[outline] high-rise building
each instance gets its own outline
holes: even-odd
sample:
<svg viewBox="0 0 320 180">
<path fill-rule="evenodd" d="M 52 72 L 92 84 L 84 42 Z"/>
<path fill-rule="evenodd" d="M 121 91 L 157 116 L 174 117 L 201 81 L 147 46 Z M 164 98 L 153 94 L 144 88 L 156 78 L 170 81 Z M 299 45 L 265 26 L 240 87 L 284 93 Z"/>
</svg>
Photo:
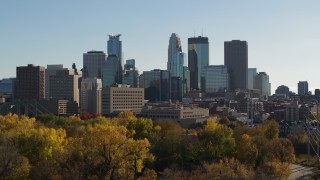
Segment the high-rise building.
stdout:
<svg viewBox="0 0 320 180">
<path fill-rule="evenodd" d="M 243 89 L 247 89 L 248 85 L 248 46 L 246 41 L 234 40 L 230 41 L 225 41 L 224 44 L 224 65 L 227 66 L 229 72 L 230 78 L 230 90 Z"/>
<path fill-rule="evenodd" d="M 306 81 L 299 81 L 298 86 L 298 95 L 307 95 L 308 93 L 308 82 Z"/>
<path fill-rule="evenodd" d="M 200 37 L 196 37 L 188 38 L 188 65 L 190 73 L 190 86 L 191 90 L 200 90 L 201 88 L 201 73 L 204 67 L 209 65 L 209 45 L 208 38 L 199 36 Z"/>
<path fill-rule="evenodd" d="M 109 114 L 124 111 L 130 111 L 135 113 L 139 113 L 144 105 L 144 89 L 142 88 L 131 88 L 130 86 L 126 85 L 116 85 L 118 86 L 114 86 L 103 88 L 102 91 L 102 113 L 105 114 Z"/>
<path fill-rule="evenodd" d="M 15 78 L 7 78 L 9 79 L 4 79 L 0 80 L 0 98 L 4 98 L 5 102 L 13 102 L 13 98 L 14 86 Z"/>
<path fill-rule="evenodd" d="M 139 87 L 145 89 L 145 99 L 151 101 L 151 102 L 164 101 L 169 101 L 171 98 L 171 89 L 170 84 L 171 86 L 171 78 L 170 73 L 168 70 L 164 70 L 154 69 L 156 70 L 148 71 L 143 71 L 143 74 L 140 76 L 139 81 Z"/>
<path fill-rule="evenodd" d="M 50 99 L 49 94 L 50 94 L 50 90 L 49 81 L 50 76 L 55 75 L 57 74 L 55 73 L 59 70 L 68 69 L 63 67 L 63 64 L 59 64 L 55 65 L 47 65 L 47 68 L 45 70 L 45 99 Z"/>
<path fill-rule="evenodd" d="M 259 89 L 262 96 L 270 96 L 271 92 L 270 87 L 269 76 L 264 72 L 259 72 L 259 73 L 256 77 L 256 84 L 255 82 L 256 86 L 255 89 Z"/>
<path fill-rule="evenodd" d="M 80 94 L 80 107 L 84 112 L 88 110 L 91 105 L 89 103 L 90 100 L 96 100 L 95 95 L 94 97 L 96 91 L 102 89 L 102 83 L 101 79 L 93 78 L 85 78 L 87 79 L 82 79 L 81 83 Z M 93 105 L 96 104 L 94 101 L 91 101 Z M 90 95 L 90 90 L 94 91 L 93 92 L 92 91 Z M 93 97 L 89 96 L 92 94 Z"/>
<path fill-rule="evenodd" d="M 116 34 L 118 35 L 109 35 L 108 45 L 107 50 L 108 48 L 108 55 L 116 55 L 118 58 L 120 62 L 121 66 L 122 67 L 124 63 L 123 60 L 122 45 L 122 41 L 120 41 L 120 38 L 121 34 Z"/>
<path fill-rule="evenodd" d="M 41 66 L 35 66 L 31 64 L 28 64 L 28 66 L 24 66 L 18 67 L 17 66 L 16 71 L 15 92 L 15 100 L 33 100 L 40 101 L 38 100 L 44 99 L 45 91 L 45 68 Z"/>
<path fill-rule="evenodd" d="M 122 82 L 122 71 L 120 62 L 118 57 L 116 56 L 118 55 L 109 55 L 106 62 L 103 67 L 103 80 L 102 78 L 103 87 L 111 86 L 112 85 L 117 84 L 121 84 Z"/>
<path fill-rule="evenodd" d="M 135 66 L 135 60 L 133 59 L 128 59 L 130 60 L 126 60 L 126 64 L 124 66 L 124 71 L 122 75 L 122 84 L 126 84 L 131 86 L 132 87 L 138 87 L 138 75 L 139 75 L 138 71 Z"/>
<path fill-rule="evenodd" d="M 189 93 L 190 87 L 190 72 L 188 67 L 187 66 L 183 66 L 183 71 L 182 86 L 182 94 L 184 95 L 188 93 Z"/>
<path fill-rule="evenodd" d="M 255 86 L 255 81 L 257 74 L 257 68 L 248 68 L 248 88 L 249 90 L 253 90 Z"/>
<path fill-rule="evenodd" d="M 172 34 L 169 41 L 168 51 L 168 55 L 167 70 L 169 70 L 171 74 L 172 77 L 178 77 L 182 78 L 183 74 L 183 70 L 185 55 L 185 53 L 182 53 L 182 51 L 181 42 L 179 37 L 176 33 L 172 33 Z"/>
<path fill-rule="evenodd" d="M 102 78 L 103 66 L 106 61 L 106 54 L 102 51 L 88 51 L 88 52 L 83 54 L 83 73 L 82 71 L 83 78 Z"/>
<path fill-rule="evenodd" d="M 78 76 L 75 71 L 74 69 L 67 69 L 65 70 L 58 70 L 55 75 L 49 77 L 49 81 L 50 93 L 49 95 L 50 99 L 66 100 L 73 101 L 77 102 L 79 105 L 79 95 L 78 80 Z"/>
<path fill-rule="evenodd" d="M 204 67 L 201 75 L 202 77 L 203 84 L 203 88 L 204 92 L 209 93 L 217 92 L 219 91 L 228 90 L 229 84 L 229 74 L 226 66 L 221 65 L 215 66 L 211 66 L 206 66 Z"/>
</svg>

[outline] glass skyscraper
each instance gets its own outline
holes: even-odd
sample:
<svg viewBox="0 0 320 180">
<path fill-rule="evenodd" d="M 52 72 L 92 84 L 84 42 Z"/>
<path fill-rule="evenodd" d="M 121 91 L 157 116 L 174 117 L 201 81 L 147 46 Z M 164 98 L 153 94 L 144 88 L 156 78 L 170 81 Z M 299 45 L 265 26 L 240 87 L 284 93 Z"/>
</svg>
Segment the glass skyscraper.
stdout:
<svg viewBox="0 0 320 180">
<path fill-rule="evenodd" d="M 118 58 L 117 55 L 109 55 L 106 62 L 103 67 L 103 76 L 102 83 L 103 87 L 108 87 L 114 84 L 121 84 L 122 82 L 122 71 L 120 63 Z"/>
<path fill-rule="evenodd" d="M 219 91 L 228 90 L 229 86 L 229 74 L 226 66 L 220 65 L 216 66 L 206 66 L 204 67 L 201 75 L 202 75 L 203 87 L 204 92 L 209 93 L 217 92 Z"/>
<path fill-rule="evenodd" d="M 106 54 L 102 51 L 90 51 L 88 52 L 83 54 L 83 78 L 102 78 L 102 75 L 103 65 L 106 61 Z"/>
<path fill-rule="evenodd" d="M 255 81 L 257 74 L 257 68 L 248 68 L 248 88 L 249 90 L 253 90 L 255 87 Z"/>
<path fill-rule="evenodd" d="M 198 36 L 200 37 L 196 37 L 188 38 L 188 65 L 190 73 L 190 86 L 191 90 L 200 90 L 201 88 L 201 73 L 204 67 L 209 65 L 209 45 L 208 38 L 206 37 Z"/>
<path fill-rule="evenodd" d="M 123 66 L 124 62 L 123 63 L 122 46 L 122 41 L 120 41 L 120 38 L 121 34 L 116 34 L 118 35 L 109 35 L 109 39 L 107 45 L 108 43 L 108 52 L 107 50 L 108 55 L 116 55 L 118 58 L 120 62 L 121 67 Z"/>
</svg>

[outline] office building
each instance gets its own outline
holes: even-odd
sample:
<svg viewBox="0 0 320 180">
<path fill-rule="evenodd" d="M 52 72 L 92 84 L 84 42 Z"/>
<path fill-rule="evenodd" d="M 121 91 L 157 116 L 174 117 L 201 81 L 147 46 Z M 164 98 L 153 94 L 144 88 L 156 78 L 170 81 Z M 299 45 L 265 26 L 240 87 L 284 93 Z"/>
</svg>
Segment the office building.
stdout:
<svg viewBox="0 0 320 180">
<path fill-rule="evenodd" d="M 122 84 L 126 84 L 131 86 L 132 87 L 138 87 L 138 78 L 139 74 L 138 71 L 135 66 L 135 60 L 133 59 L 128 59 L 130 60 L 126 60 L 126 64 L 124 66 L 124 70 L 122 76 Z"/>
<path fill-rule="evenodd" d="M 63 64 L 57 64 L 55 65 L 47 65 L 47 68 L 45 70 L 45 99 L 50 99 L 49 95 L 50 93 L 49 80 L 50 76 L 55 75 L 57 74 L 55 73 L 59 70 L 68 69 L 63 67 Z"/>
<path fill-rule="evenodd" d="M 168 55 L 167 70 L 170 71 L 172 77 L 180 77 L 182 80 L 183 73 L 183 69 L 185 58 L 185 53 L 182 52 L 181 42 L 179 37 L 176 33 L 172 33 L 172 34 L 169 41 L 168 51 Z"/>
<path fill-rule="evenodd" d="M 210 93 L 221 91 L 225 91 L 229 89 L 229 74 L 226 66 L 221 65 L 215 66 L 211 66 L 206 66 L 203 68 L 202 75 L 201 73 L 203 88 L 202 86 L 203 92 Z"/>
<path fill-rule="evenodd" d="M 49 82 L 50 92 L 49 97 L 50 95 L 50 99 L 61 100 L 68 100 L 72 102 L 73 101 L 77 102 L 79 105 L 79 95 L 78 80 L 78 76 L 75 71 L 74 69 L 69 69 L 65 70 L 58 70 L 55 75 L 49 77 Z"/>
<path fill-rule="evenodd" d="M 308 82 L 306 81 L 299 81 L 298 86 L 298 95 L 307 95 L 308 93 Z"/>
<path fill-rule="evenodd" d="M 257 72 L 257 68 L 248 68 L 248 88 L 249 90 L 253 90 L 254 89 L 256 85 L 255 84 L 255 80 L 258 73 Z"/>
<path fill-rule="evenodd" d="M 182 92 L 183 96 L 189 93 L 190 89 L 190 72 L 188 67 L 186 66 L 183 67 L 183 71 L 182 86 Z"/>
<path fill-rule="evenodd" d="M 45 93 L 45 68 L 41 66 L 35 66 L 31 64 L 28 64 L 28 66 L 24 66 L 18 67 L 16 69 L 16 78 L 14 91 L 16 92 L 14 94 L 15 100 L 34 100 L 38 101 L 42 99 L 44 99 Z"/>
<path fill-rule="evenodd" d="M 248 85 L 248 46 L 246 41 L 234 40 L 230 41 L 228 41 L 224 42 L 224 65 L 228 68 L 230 79 L 230 90 L 234 90 L 239 89 L 243 90 L 247 89 Z"/>
<path fill-rule="evenodd" d="M 201 88 L 201 74 L 204 67 L 209 65 L 209 45 L 208 38 L 199 36 L 200 37 L 196 37 L 188 38 L 188 65 L 190 73 L 190 86 L 191 90 L 200 90 Z"/>
<path fill-rule="evenodd" d="M 118 57 L 121 67 L 121 69 L 124 63 L 123 60 L 122 45 L 122 41 L 120 41 L 120 38 L 121 34 L 116 34 L 118 35 L 109 35 L 108 45 L 107 50 L 108 48 L 108 55 L 116 55 Z"/>
<path fill-rule="evenodd" d="M 116 55 L 109 55 L 106 62 L 103 67 L 103 80 L 102 78 L 103 87 L 107 87 L 116 84 L 121 84 L 122 82 L 122 72 L 121 65 L 119 59 Z"/>
<path fill-rule="evenodd" d="M 88 51 L 88 52 L 83 54 L 83 70 L 82 75 L 83 73 L 83 78 L 102 78 L 103 66 L 106 61 L 106 54 L 102 51 Z"/>
<path fill-rule="evenodd" d="M 145 89 L 145 99 L 148 100 L 152 102 L 163 101 L 169 101 L 171 98 L 171 86 L 170 88 L 171 83 L 171 79 L 170 72 L 166 70 L 162 70 L 156 69 L 155 70 L 149 71 L 143 71 L 143 74 L 140 76 L 139 81 L 139 87 Z"/>
<path fill-rule="evenodd" d="M 102 89 L 102 113 L 104 114 L 111 115 L 109 114 L 125 111 L 130 111 L 136 113 L 142 112 L 141 111 L 141 109 L 144 105 L 144 89 L 142 88 L 131 88 L 130 86 L 126 85 L 116 85 L 118 86 L 107 87 Z"/>
<path fill-rule="evenodd" d="M 271 92 L 271 86 L 269 80 L 269 76 L 264 72 L 259 72 L 259 73 L 256 77 L 256 84 L 255 82 L 256 86 L 255 89 L 259 89 L 260 90 L 260 94 L 263 96 L 270 96 Z"/>
<path fill-rule="evenodd" d="M 80 94 L 80 107 L 83 112 L 86 112 L 90 106 L 97 104 L 93 101 L 91 101 L 91 105 L 88 101 L 93 100 L 97 101 L 96 95 L 97 97 L 97 91 L 101 90 L 102 88 L 102 83 L 101 79 L 93 78 L 85 78 L 87 79 L 82 79 L 81 83 Z M 100 101 L 100 105 L 101 104 L 101 100 L 97 100 Z"/>
</svg>

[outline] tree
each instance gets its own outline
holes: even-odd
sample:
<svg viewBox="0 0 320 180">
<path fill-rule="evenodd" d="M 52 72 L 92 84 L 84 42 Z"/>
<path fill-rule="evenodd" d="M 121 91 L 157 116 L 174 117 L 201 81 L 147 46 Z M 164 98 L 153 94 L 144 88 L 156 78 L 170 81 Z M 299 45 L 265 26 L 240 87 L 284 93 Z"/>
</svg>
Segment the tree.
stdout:
<svg viewBox="0 0 320 180">
<path fill-rule="evenodd" d="M 255 144 L 252 141 L 249 135 L 245 134 L 241 136 L 243 137 L 237 145 L 237 149 L 236 156 L 239 161 L 247 165 L 252 168 L 254 167 L 258 156 L 258 149 L 257 149 Z"/>
<path fill-rule="evenodd" d="M 264 135 L 267 139 L 274 139 L 279 137 L 279 124 L 274 120 L 267 120 L 263 122 L 264 123 L 257 128 L 260 129 Z"/>
<path fill-rule="evenodd" d="M 137 119 L 130 119 L 127 125 L 127 129 L 133 131 L 134 131 L 134 136 L 133 134 L 134 139 L 141 139 L 148 138 L 150 132 L 151 133 L 153 129 L 153 124 L 151 119 L 139 118 L 135 118 Z"/>
<path fill-rule="evenodd" d="M 234 138 L 232 136 L 233 132 L 232 129 L 228 128 L 227 126 L 218 124 L 215 120 L 210 120 L 205 126 L 203 131 L 200 134 L 199 138 L 202 145 L 203 151 L 203 155 L 205 160 L 210 160 L 221 159 L 225 157 L 228 157 L 234 154 L 235 150 L 235 146 L 236 146 Z"/>
</svg>

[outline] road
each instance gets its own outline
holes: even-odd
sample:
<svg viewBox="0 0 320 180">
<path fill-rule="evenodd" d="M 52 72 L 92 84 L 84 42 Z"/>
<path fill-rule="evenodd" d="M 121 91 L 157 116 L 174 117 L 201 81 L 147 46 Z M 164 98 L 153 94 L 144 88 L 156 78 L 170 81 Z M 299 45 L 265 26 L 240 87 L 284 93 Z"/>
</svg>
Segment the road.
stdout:
<svg viewBox="0 0 320 180">
<path fill-rule="evenodd" d="M 300 180 L 307 179 L 311 177 L 313 172 L 312 173 L 312 168 L 308 167 L 306 167 L 296 164 L 291 164 L 290 167 L 292 172 L 288 179 L 289 180 Z"/>
</svg>

